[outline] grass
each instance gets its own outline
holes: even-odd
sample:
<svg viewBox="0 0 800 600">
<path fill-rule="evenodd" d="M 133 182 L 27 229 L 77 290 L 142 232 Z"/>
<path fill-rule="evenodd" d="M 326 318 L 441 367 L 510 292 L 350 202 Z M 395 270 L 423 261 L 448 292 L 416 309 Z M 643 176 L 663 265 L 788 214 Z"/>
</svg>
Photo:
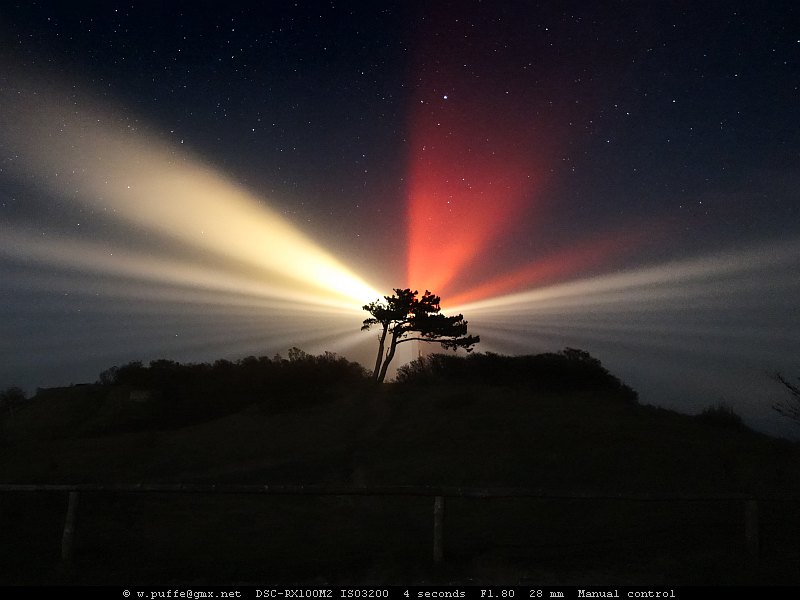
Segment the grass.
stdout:
<svg viewBox="0 0 800 600">
<path fill-rule="evenodd" d="M 373 485 L 441 485 L 491 487 L 533 487 L 548 490 L 606 493 L 754 493 L 764 497 L 800 493 L 799 446 L 747 430 L 637 404 L 628 395 L 609 390 L 542 391 L 525 385 L 447 383 L 339 389 L 323 402 L 304 402 L 275 411 L 255 402 L 209 419 L 173 419 L 169 428 L 158 428 L 150 418 L 167 399 L 152 400 L 153 405 L 125 406 L 112 386 L 83 386 L 49 391 L 26 403 L 5 426 L 0 468 L 0 480 L 9 483 L 107 482 L 327 483 Z M 702 502 L 448 498 L 444 565 L 431 564 L 432 499 L 421 497 L 307 497 L 182 494 L 82 494 L 73 567 L 65 572 L 57 560 L 66 499 L 60 494 L 1 493 L 0 519 L 5 541 L 0 547 L 0 584 L 64 583 L 129 584 L 440 583 L 578 585 L 637 585 L 800 584 L 800 522 L 796 502 L 760 502 L 761 562 L 754 569 L 745 549 L 743 502 L 732 501 Z"/>
</svg>

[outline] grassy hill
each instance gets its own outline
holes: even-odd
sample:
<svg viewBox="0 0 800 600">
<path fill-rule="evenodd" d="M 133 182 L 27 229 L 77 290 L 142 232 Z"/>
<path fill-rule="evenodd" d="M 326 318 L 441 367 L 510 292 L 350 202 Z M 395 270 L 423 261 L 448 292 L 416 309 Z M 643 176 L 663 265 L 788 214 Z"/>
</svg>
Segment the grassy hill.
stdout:
<svg viewBox="0 0 800 600">
<path fill-rule="evenodd" d="M 374 387 L 359 367 L 333 355 L 314 357 L 295 352 L 291 359 L 254 359 L 211 365 L 180 365 L 163 361 L 108 371 L 99 384 L 41 391 L 4 419 L 0 480 L 7 483 L 178 482 L 524 487 L 559 493 L 600 494 L 602 500 L 452 498 L 447 501 L 446 562 L 431 566 L 431 498 L 422 497 L 287 497 L 160 494 L 83 494 L 74 568 L 67 573 L 31 567 L 35 564 L 56 565 L 65 498 L 52 494 L 1 494 L 0 524 L 23 543 L 4 549 L 0 561 L 0 584 L 39 581 L 178 583 L 291 582 L 447 583 L 640 584 L 800 583 L 800 520 L 795 502 L 778 499 L 800 492 L 800 452 L 797 444 L 753 432 L 719 412 L 702 419 L 638 404 L 636 394 L 585 353 L 569 350 L 535 357 L 428 357 L 401 369 L 396 383 Z M 746 555 L 742 501 L 644 501 L 607 498 L 621 494 L 677 495 L 742 493 L 760 496 L 761 562 L 755 567 Z"/>
</svg>

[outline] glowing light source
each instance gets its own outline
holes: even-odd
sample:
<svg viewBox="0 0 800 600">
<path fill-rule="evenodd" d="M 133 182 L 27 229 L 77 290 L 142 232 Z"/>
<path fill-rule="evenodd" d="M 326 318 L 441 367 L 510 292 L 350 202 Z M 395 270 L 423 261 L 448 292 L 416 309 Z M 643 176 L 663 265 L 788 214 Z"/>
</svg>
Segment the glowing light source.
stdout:
<svg viewBox="0 0 800 600">
<path fill-rule="evenodd" d="M 287 301 L 355 309 L 380 294 L 252 194 L 179 147 L 146 132 L 140 123 L 134 132 L 127 124 L 135 119 L 113 112 L 89 98 L 79 98 L 50 83 L 22 81 L 17 73 L 17 94 L 3 93 L 4 118 L 1 139 L 19 154 L 12 173 L 21 178 L 29 177 L 52 194 L 148 233 L 153 240 L 147 256 L 128 249 L 126 240 L 88 243 L 75 239 L 43 239 L 29 233 L 2 233 L 5 256 L 131 277 L 283 299 Z M 181 245 L 178 259 L 163 250 L 172 241 Z"/>
<path fill-rule="evenodd" d="M 224 356 L 281 352 L 294 345 L 312 353 L 345 350 L 354 361 L 373 354 L 360 330 L 362 305 L 382 295 L 242 185 L 236 183 L 179 145 L 148 129 L 142 118 L 75 91 L 84 84 L 60 83 L 53 74 L 22 73 L 3 64 L 10 85 L 0 88 L 0 145 L 12 159 L 3 165 L 6 181 L 14 181 L 32 203 L 1 215 L 10 226 L 0 227 L 0 277 L 2 292 L 15 298 L 0 325 L 0 353 L 9 358 L 0 369 L 0 380 L 30 387 L 88 380 L 113 363 L 167 357 L 180 360 L 213 360 Z"/>
</svg>

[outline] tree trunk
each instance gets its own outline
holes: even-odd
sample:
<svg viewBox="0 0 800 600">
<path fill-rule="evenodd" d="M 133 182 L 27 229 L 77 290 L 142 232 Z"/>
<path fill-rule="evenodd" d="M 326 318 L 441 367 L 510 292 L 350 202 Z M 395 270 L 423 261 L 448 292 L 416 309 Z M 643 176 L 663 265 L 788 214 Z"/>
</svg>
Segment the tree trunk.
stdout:
<svg viewBox="0 0 800 600">
<path fill-rule="evenodd" d="M 397 344 L 398 336 L 393 333 L 390 346 L 385 359 L 381 367 L 379 376 L 377 380 L 379 384 L 384 382 L 388 367 L 392 360 L 395 354 Z"/>
<path fill-rule="evenodd" d="M 373 371 L 373 379 L 377 382 L 382 382 L 382 379 L 379 380 L 379 376 L 381 371 L 381 367 L 382 363 L 386 337 L 388 329 L 388 323 L 384 324 L 382 333 L 379 337 L 379 346 L 374 370 Z"/>
</svg>

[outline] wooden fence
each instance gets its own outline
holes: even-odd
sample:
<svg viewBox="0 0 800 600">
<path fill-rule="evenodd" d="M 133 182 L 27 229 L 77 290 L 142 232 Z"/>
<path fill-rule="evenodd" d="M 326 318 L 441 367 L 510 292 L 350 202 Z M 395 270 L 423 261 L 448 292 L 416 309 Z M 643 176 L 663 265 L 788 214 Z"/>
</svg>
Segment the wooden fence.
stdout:
<svg viewBox="0 0 800 600">
<path fill-rule="evenodd" d="M 82 493 L 112 492 L 119 493 L 246 494 L 336 496 L 412 496 L 433 498 L 433 535 L 432 554 L 434 563 L 444 559 L 445 539 L 445 498 L 525 498 L 549 500 L 616 500 L 650 502 L 679 501 L 685 502 L 740 501 L 744 507 L 743 539 L 752 566 L 757 566 L 759 554 L 759 501 L 799 501 L 799 496 L 757 497 L 747 494 L 698 494 L 666 493 L 652 494 L 640 493 L 564 492 L 527 488 L 488 488 L 437 486 L 370 486 L 361 487 L 325 485 L 194 484 L 189 483 L 166 484 L 0 484 L 0 492 L 57 492 L 69 494 L 61 544 L 61 558 L 67 564 L 72 558 L 79 500 Z"/>
</svg>

